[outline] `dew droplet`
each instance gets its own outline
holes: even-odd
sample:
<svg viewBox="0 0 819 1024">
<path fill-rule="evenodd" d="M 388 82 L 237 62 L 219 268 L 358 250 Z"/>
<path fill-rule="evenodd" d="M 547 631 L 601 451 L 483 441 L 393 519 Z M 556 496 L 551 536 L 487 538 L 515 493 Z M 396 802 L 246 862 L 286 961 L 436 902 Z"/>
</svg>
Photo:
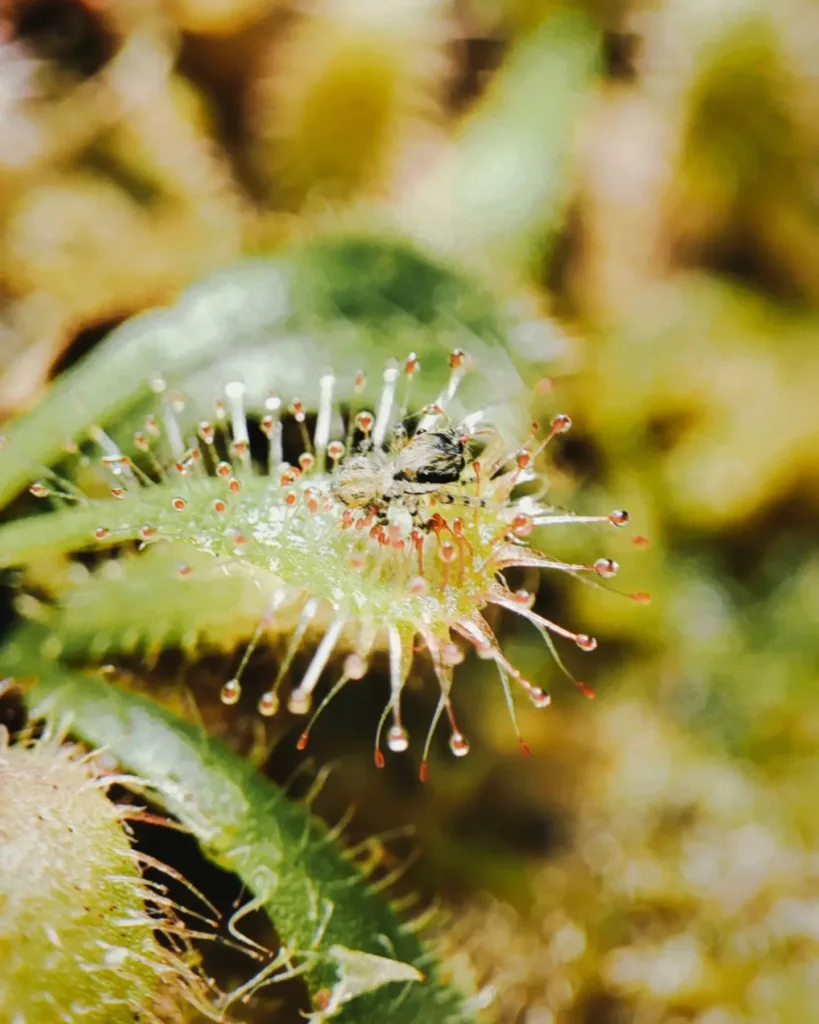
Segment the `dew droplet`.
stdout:
<svg viewBox="0 0 819 1024">
<path fill-rule="evenodd" d="M 257 707 L 260 714 L 265 717 L 272 717 L 277 713 L 280 704 L 279 699 L 276 694 L 271 691 L 267 691 L 260 696 Z"/>
<path fill-rule="evenodd" d="M 464 757 L 469 753 L 470 747 L 469 743 L 462 733 L 458 732 L 453 732 L 450 738 L 449 745 L 452 752 L 456 757 Z"/>
<path fill-rule="evenodd" d="M 393 725 L 390 729 L 387 738 L 387 744 L 390 750 L 394 752 L 403 752 L 407 750 L 409 745 L 409 739 L 407 731 L 401 725 Z"/>
<path fill-rule="evenodd" d="M 241 696 L 241 684 L 238 679 L 234 678 L 226 682 L 221 688 L 220 697 L 223 704 L 230 705 L 235 705 L 239 700 Z"/>
<path fill-rule="evenodd" d="M 593 569 L 601 578 L 613 578 L 619 570 L 619 566 L 617 562 L 609 558 L 600 558 L 593 563 Z"/>
</svg>

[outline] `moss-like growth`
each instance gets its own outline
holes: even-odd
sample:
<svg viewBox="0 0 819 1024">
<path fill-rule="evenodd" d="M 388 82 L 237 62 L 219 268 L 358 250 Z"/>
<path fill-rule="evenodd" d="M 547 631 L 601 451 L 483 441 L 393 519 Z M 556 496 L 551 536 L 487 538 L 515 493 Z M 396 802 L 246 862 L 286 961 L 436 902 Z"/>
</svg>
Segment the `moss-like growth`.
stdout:
<svg viewBox="0 0 819 1024">
<path fill-rule="evenodd" d="M 186 1002 L 204 1002 L 204 984 L 190 962 L 158 939 L 158 931 L 174 928 L 164 907 L 161 918 L 149 910 L 154 900 L 121 822 L 121 811 L 106 797 L 104 782 L 96 778 L 92 764 L 72 749 L 49 743 L 0 747 L 0 965 L 0 1020 L 17 1024 L 49 1024 L 57 1020 L 72 1024 L 133 1024 L 134 1020 L 179 1021 Z"/>
</svg>

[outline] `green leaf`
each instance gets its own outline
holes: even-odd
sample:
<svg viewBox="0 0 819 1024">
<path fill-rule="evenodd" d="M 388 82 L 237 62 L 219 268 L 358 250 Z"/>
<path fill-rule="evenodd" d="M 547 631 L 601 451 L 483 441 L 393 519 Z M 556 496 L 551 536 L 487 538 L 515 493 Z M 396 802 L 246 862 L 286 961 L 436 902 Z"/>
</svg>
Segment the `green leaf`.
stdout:
<svg viewBox="0 0 819 1024">
<path fill-rule="evenodd" d="M 48 634 L 31 625 L 18 633 L 2 654 L 0 672 L 39 678 L 26 698 L 33 715 L 47 717 L 92 746 L 103 746 L 124 768 L 146 780 L 156 801 L 193 833 L 207 858 L 238 875 L 253 896 L 253 905 L 265 909 L 277 929 L 290 960 L 301 967 L 321 1020 L 332 1010 L 333 1019 L 349 1024 L 388 1020 L 393 1024 L 415 1024 L 419 1021 L 461 1022 L 469 1019 L 462 997 L 442 981 L 441 970 L 416 934 L 376 892 L 356 863 L 337 846 L 334 835 L 302 805 L 288 801 L 284 793 L 199 727 L 180 720 L 147 699 L 67 669 L 39 653 Z"/>
</svg>

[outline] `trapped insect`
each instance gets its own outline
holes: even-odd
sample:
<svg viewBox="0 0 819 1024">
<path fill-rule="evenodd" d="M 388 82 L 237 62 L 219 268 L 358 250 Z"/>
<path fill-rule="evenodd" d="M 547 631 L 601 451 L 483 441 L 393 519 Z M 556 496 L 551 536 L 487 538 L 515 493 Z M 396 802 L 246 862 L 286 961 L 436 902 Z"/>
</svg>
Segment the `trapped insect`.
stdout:
<svg viewBox="0 0 819 1024">
<path fill-rule="evenodd" d="M 424 500 L 433 499 L 446 503 L 482 505 L 481 499 L 453 492 L 450 488 L 459 484 L 467 464 L 467 446 L 472 438 L 463 429 L 447 426 L 440 429 L 420 430 L 408 440 L 403 426 L 393 433 L 393 443 L 389 452 L 374 449 L 369 441 L 365 441 L 360 450 L 343 461 L 336 470 L 332 485 L 333 494 L 350 508 L 374 508 L 386 515 L 386 507 L 392 503 L 400 504 L 415 518 Z"/>
</svg>

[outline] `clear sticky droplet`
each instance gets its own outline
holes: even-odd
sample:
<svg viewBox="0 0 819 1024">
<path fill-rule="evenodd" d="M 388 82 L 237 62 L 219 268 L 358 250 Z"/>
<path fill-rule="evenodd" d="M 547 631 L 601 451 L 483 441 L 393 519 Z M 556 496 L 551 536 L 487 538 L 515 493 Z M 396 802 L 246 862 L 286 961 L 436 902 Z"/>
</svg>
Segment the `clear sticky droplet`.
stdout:
<svg viewBox="0 0 819 1024">
<path fill-rule="evenodd" d="M 587 652 L 595 650 L 598 645 L 597 641 L 594 637 L 584 634 L 577 634 L 575 638 L 575 642 L 580 649 Z"/>
<path fill-rule="evenodd" d="M 438 553 L 438 557 L 443 563 L 448 564 L 455 560 L 456 554 L 455 546 L 450 541 L 445 541 L 441 543 Z"/>
<path fill-rule="evenodd" d="M 409 745 L 409 739 L 407 731 L 401 726 L 395 725 L 390 728 L 387 738 L 387 744 L 390 750 L 394 752 L 403 752 L 407 750 Z"/>
<path fill-rule="evenodd" d="M 618 527 L 624 527 L 629 523 L 630 519 L 629 513 L 625 510 L 619 509 L 621 510 L 615 510 L 609 514 L 608 519 L 611 524 Z"/>
<path fill-rule="evenodd" d="M 609 558 L 600 558 L 593 563 L 593 569 L 601 578 L 613 578 L 619 570 L 619 564 L 615 561 Z"/>
<path fill-rule="evenodd" d="M 229 705 L 235 705 L 240 699 L 242 690 L 240 681 L 234 678 L 226 682 L 222 687 L 220 695 L 222 703 Z"/>
<path fill-rule="evenodd" d="M 470 752 L 470 745 L 467 739 L 459 732 L 453 732 L 450 738 L 449 744 L 452 752 L 456 757 L 464 757 Z"/>
<path fill-rule="evenodd" d="M 279 709 L 280 703 L 279 699 L 276 694 L 271 691 L 267 691 L 260 696 L 257 707 L 260 714 L 265 717 L 271 717 L 275 715 Z"/>
<path fill-rule="evenodd" d="M 525 537 L 532 533 L 534 529 L 534 521 L 532 516 L 526 513 L 518 513 L 511 522 L 511 530 L 517 537 Z"/>
<path fill-rule="evenodd" d="M 355 421 L 356 427 L 368 435 L 374 423 L 374 418 L 373 414 L 367 411 L 361 411 L 356 416 Z"/>
</svg>

